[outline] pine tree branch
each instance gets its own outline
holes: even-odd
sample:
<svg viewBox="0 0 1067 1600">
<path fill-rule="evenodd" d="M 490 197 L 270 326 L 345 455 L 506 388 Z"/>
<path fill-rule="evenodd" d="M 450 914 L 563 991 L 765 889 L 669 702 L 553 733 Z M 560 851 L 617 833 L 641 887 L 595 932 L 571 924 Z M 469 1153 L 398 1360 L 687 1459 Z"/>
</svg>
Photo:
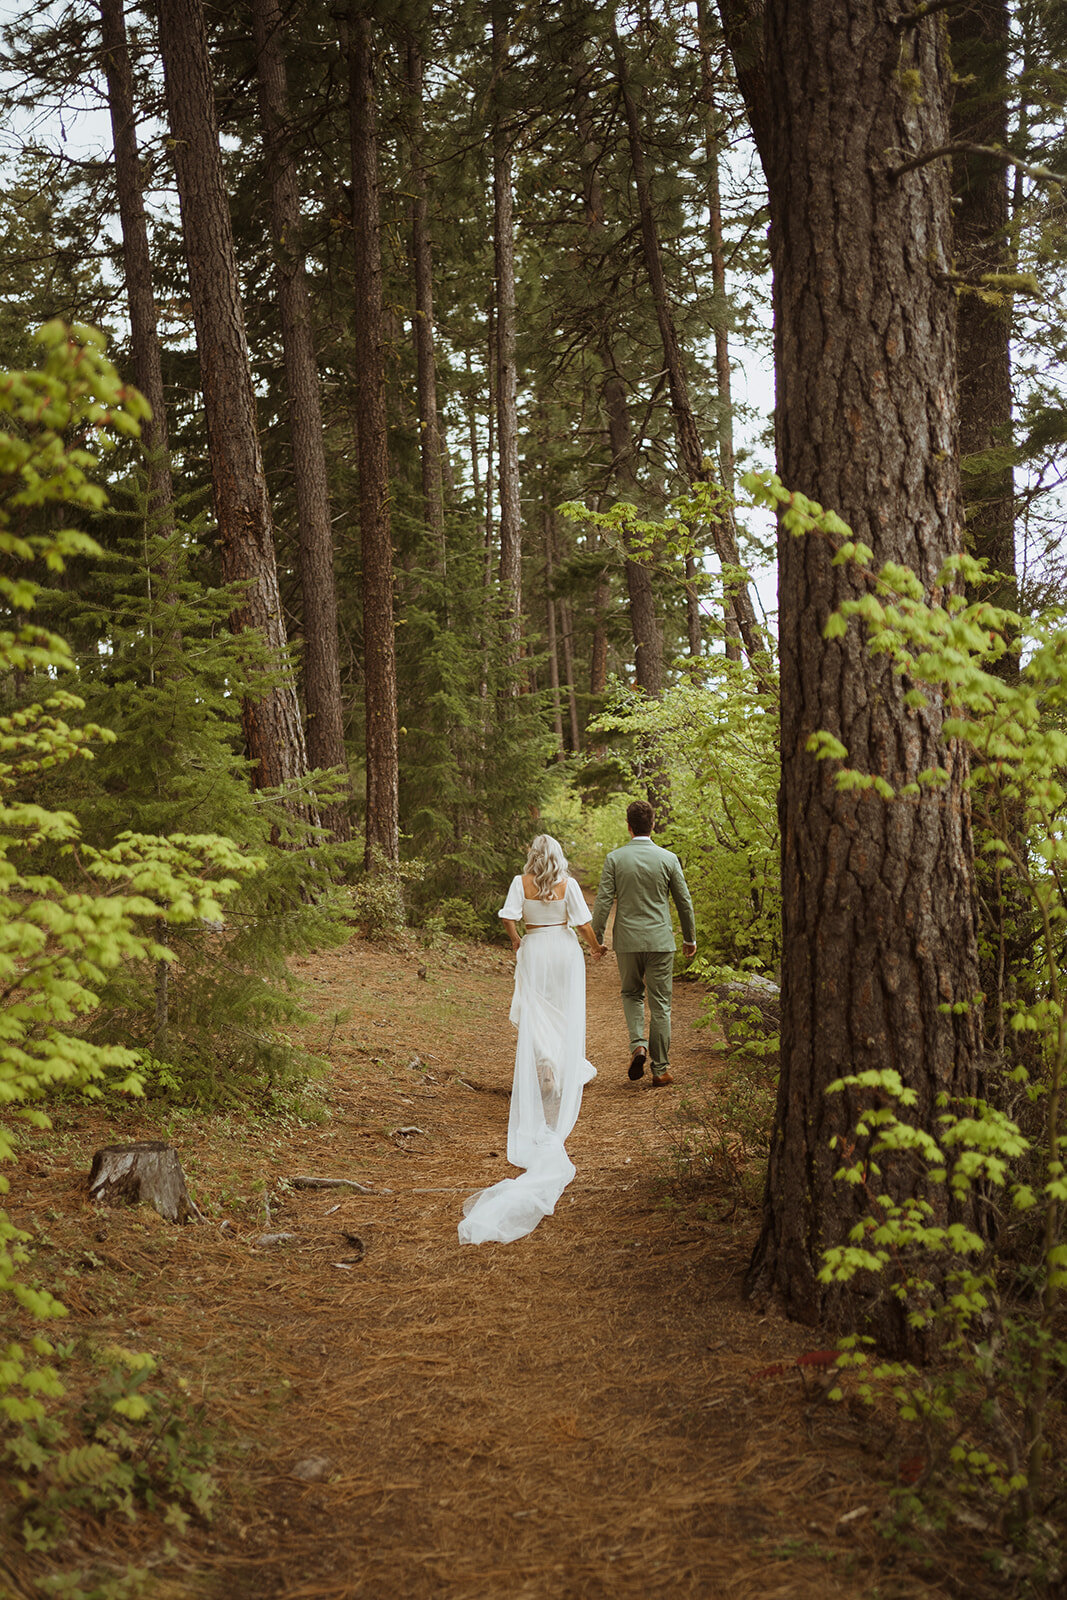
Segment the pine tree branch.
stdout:
<svg viewBox="0 0 1067 1600">
<path fill-rule="evenodd" d="M 895 19 L 893 26 L 900 29 L 916 26 L 929 16 L 944 10 L 949 10 L 970 2 L 970 0 L 925 0 L 925 3 L 919 5 L 909 12 L 903 13 Z"/>
<path fill-rule="evenodd" d="M 1064 175 L 1056 173 L 1046 167 L 1030 163 L 999 146 L 984 145 L 965 141 L 953 141 L 917 155 L 898 165 L 887 169 L 887 178 L 895 180 L 908 173 L 943 157 L 966 154 L 996 158 L 1035 180 L 1057 183 L 1065 182 Z"/>
</svg>

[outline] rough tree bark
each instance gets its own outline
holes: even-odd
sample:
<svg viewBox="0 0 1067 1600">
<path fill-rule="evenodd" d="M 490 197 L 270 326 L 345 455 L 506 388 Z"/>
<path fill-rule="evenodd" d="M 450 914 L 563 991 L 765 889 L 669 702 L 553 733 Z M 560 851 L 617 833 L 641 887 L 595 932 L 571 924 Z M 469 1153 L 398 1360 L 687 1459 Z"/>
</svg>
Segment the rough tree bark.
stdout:
<svg viewBox="0 0 1067 1600">
<path fill-rule="evenodd" d="M 378 853 L 390 863 L 399 857 L 398 731 L 387 420 L 386 408 L 377 140 L 371 23 L 358 3 L 352 5 L 349 21 L 350 122 L 352 157 L 352 213 L 355 248 L 355 347 L 364 637 L 367 783 L 366 796 L 366 864 L 372 866 Z"/>
<path fill-rule="evenodd" d="M 1001 160 L 973 153 L 960 153 L 953 160 L 955 268 L 964 285 L 958 299 L 957 339 L 960 407 L 960 447 L 966 470 L 964 480 L 969 548 L 1005 579 L 986 590 L 998 605 L 1016 606 L 1013 469 L 1007 454 L 1013 433 L 1010 341 L 1012 314 L 1010 294 L 996 300 L 977 292 L 982 275 L 1013 270 L 1007 166 Z M 1009 139 L 1006 91 L 1009 75 L 1009 18 L 1006 0 L 972 0 L 949 18 L 955 89 L 951 135 L 956 142 L 1005 148 Z"/>
<path fill-rule="evenodd" d="M 559 603 L 559 619 L 566 684 L 572 753 L 578 754 L 581 750 L 581 734 L 575 683 L 573 644 L 573 612 L 569 601 L 561 599 Z"/>
<path fill-rule="evenodd" d="M 115 162 L 115 176 L 122 234 L 123 257 L 131 337 L 131 352 L 135 381 L 152 408 L 151 420 L 142 425 L 142 441 L 147 461 L 149 522 L 156 534 L 166 538 L 174 529 L 173 494 L 158 323 L 152 280 L 151 258 L 138 149 L 131 66 L 125 23 L 124 0 L 99 0 L 103 53 Z M 172 598 L 172 574 L 169 563 L 157 570 L 166 598 Z"/>
<path fill-rule="evenodd" d="M 312 767 L 348 770 L 344 737 L 331 512 L 324 442 L 320 386 L 301 233 L 302 216 L 290 128 L 282 14 L 279 0 L 253 0 L 253 19 L 259 98 L 267 172 L 270 186 L 272 235 L 277 276 L 297 510 L 299 563 L 304 630 L 302 662 L 308 756 Z M 338 839 L 351 836 L 347 808 L 343 802 L 322 810 L 322 821 Z"/>
<path fill-rule="evenodd" d="M 412 37 L 408 40 L 406 55 L 412 185 L 411 227 L 415 304 L 413 331 L 416 360 L 422 494 L 427 527 L 436 550 L 440 571 L 446 587 L 445 617 L 447 625 L 447 553 L 445 537 L 441 433 L 438 420 L 433 293 L 433 256 L 428 224 L 427 180 L 423 142 L 423 58 L 417 41 Z"/>
<path fill-rule="evenodd" d="M 255 405 L 227 195 L 221 165 L 209 53 L 201 0 L 162 0 L 158 7 L 159 37 L 203 394 L 223 582 L 245 586 L 230 619 L 235 633 L 253 629 L 262 639 L 273 663 L 281 667 L 278 683 L 260 698 L 243 700 L 242 724 L 256 786 L 286 786 L 304 777 L 307 767 L 301 719 L 292 675 L 284 664 L 287 643 L 277 577 L 271 513 L 256 424 Z"/>
<path fill-rule="evenodd" d="M 710 476 L 689 394 L 683 358 L 663 268 L 639 115 L 633 92 L 625 50 L 613 19 L 611 34 L 617 80 L 626 116 L 634 186 L 637 197 L 646 270 L 660 334 L 673 419 L 683 466 L 690 483 L 707 481 Z M 757 619 L 747 583 L 742 580 L 730 588 L 731 605 L 750 665 L 761 682 L 770 687 L 764 665 L 769 652 Z M 711 533 L 717 556 L 724 567 L 737 570 L 740 561 L 732 526 L 722 518 L 711 521 Z"/>
<path fill-rule="evenodd" d="M 566 752 L 564 743 L 556 611 L 556 601 L 552 592 L 553 574 L 552 524 L 549 505 L 546 500 L 542 509 L 545 552 L 545 574 L 547 630 L 546 638 L 553 712 L 553 723 L 556 742 L 556 760 L 564 760 Z"/>
<path fill-rule="evenodd" d="M 820 537 L 795 539 L 783 530 L 779 540 L 782 759 L 783 931 L 781 1075 L 761 1233 L 748 1274 L 750 1292 L 775 1298 L 802 1321 L 869 1311 L 873 1330 L 892 1348 L 908 1342 L 899 1305 L 885 1299 L 868 1306 L 858 1284 L 844 1293 L 817 1281 L 822 1251 L 844 1240 L 866 1197 L 832 1178 L 841 1158 L 828 1142 L 853 1126 L 856 1103 L 824 1090 L 841 1073 L 894 1067 L 918 1094 L 917 1116 L 931 1125 L 938 1092 L 966 1096 L 979 1088 L 980 1016 L 976 1008 L 945 1014 L 954 1003 L 971 1003 L 978 988 L 971 843 L 964 751 L 942 735 L 943 709 L 909 710 L 900 678 L 867 652 L 857 626 L 840 642 L 823 638 L 827 617 L 859 584 Z M 840 513 L 876 555 L 911 566 L 929 592 L 940 565 L 961 543 L 950 193 L 945 162 L 928 163 L 896 179 L 888 175 L 894 152 L 934 148 L 948 140 L 947 68 L 936 14 L 901 32 L 879 0 L 767 0 L 762 119 L 772 218 L 779 470 L 786 484 Z M 830 763 L 814 761 L 806 743 L 821 728 L 843 741 L 851 763 L 899 785 L 940 764 L 950 774 L 947 786 L 905 805 L 836 792 Z M 943 1215 L 944 1196 L 901 1161 L 890 1174 L 899 1193 L 922 1190 Z"/>
<path fill-rule="evenodd" d="M 968 545 L 973 555 L 988 562 L 992 576 L 980 586 L 981 597 L 1012 610 L 1017 610 L 1014 477 L 1009 451 L 1012 442 L 1011 295 L 1003 292 L 994 297 L 981 281 L 985 276 L 1015 269 L 1008 173 L 1003 161 L 967 151 L 953 161 L 955 268 L 962 287 L 958 298 L 958 352 L 961 454 L 963 463 Z M 1036 1035 L 1016 1032 L 1008 1026 L 1011 1005 L 1024 997 L 1031 933 L 1028 897 L 1005 860 L 979 856 L 978 870 L 984 925 L 979 981 L 986 996 L 985 1025 L 988 1046 L 1016 1064 L 1034 1066 Z M 951 118 L 955 143 L 1007 147 L 1010 24 L 1007 0 L 974 0 L 950 16 L 950 38 L 956 91 Z M 1024 819 L 1019 801 L 1004 801 L 994 826 L 1025 858 Z M 1008 651 L 997 667 L 1007 680 L 1018 679 L 1018 652 Z"/>
<path fill-rule="evenodd" d="M 146 1201 L 167 1221 L 182 1223 L 199 1220 L 201 1214 L 189 1195 L 179 1156 L 174 1148 L 161 1141 L 141 1141 L 125 1145 L 108 1146 L 95 1150 L 88 1180 L 89 1197 L 93 1202 L 111 1205 L 135 1205 Z"/>
<path fill-rule="evenodd" d="M 649 563 L 626 556 L 624 566 L 627 588 L 637 684 L 649 697 L 658 698 L 663 694 L 664 678 L 662 632 L 656 612 L 654 588 Z M 623 493 L 635 500 L 640 498 L 626 388 L 617 367 L 609 329 L 604 326 L 597 351 L 602 370 L 601 389 L 612 455 L 611 474 Z M 592 249 L 602 252 L 605 229 L 605 208 L 598 172 L 598 153 L 592 131 L 588 64 L 580 62 L 574 68 L 574 109 L 581 161 L 586 224 Z M 606 685 L 606 633 L 599 625 L 594 633 L 591 673 L 592 693 L 601 693 Z M 598 586 L 595 605 L 598 618 L 606 608 L 607 586 L 606 576 Z"/>
<path fill-rule="evenodd" d="M 609 609 L 610 589 L 606 572 L 602 571 L 598 574 L 593 594 L 592 611 L 594 625 L 590 651 L 590 664 L 589 681 L 591 697 L 604 694 L 607 683 L 608 642 L 604 619 Z"/>
<path fill-rule="evenodd" d="M 141 437 L 147 468 L 147 531 L 162 543 L 148 568 L 148 582 L 162 602 L 162 612 L 152 614 L 151 627 L 159 625 L 160 635 L 150 671 L 152 683 L 156 681 L 157 661 L 172 680 L 181 673 L 182 634 L 177 620 L 178 587 L 175 578 L 175 564 L 167 548 L 175 532 L 174 492 L 169 451 L 161 350 L 137 137 L 132 70 L 125 21 L 124 0 L 100 0 L 101 34 L 115 164 L 115 178 L 121 225 L 124 273 L 130 325 L 131 352 L 135 382 L 153 409 L 151 418 L 142 424 Z M 169 963 L 161 959 L 156 965 L 156 1053 L 162 1057 L 168 1024 Z M 166 923 L 157 925 L 157 941 L 166 943 Z"/>
<path fill-rule="evenodd" d="M 506 646 L 510 665 L 517 666 L 521 641 L 522 583 L 522 529 L 518 443 L 516 345 L 516 310 L 511 141 L 513 136 L 508 117 L 500 103 L 500 84 L 508 69 L 509 35 L 506 7 L 497 0 L 492 9 L 492 74 L 496 90 L 492 129 L 495 276 L 496 286 L 496 397 L 497 401 L 500 582 Z M 512 692 L 519 690 L 516 676 L 510 686 Z"/>
<path fill-rule="evenodd" d="M 716 101 L 716 80 L 713 64 L 706 0 L 697 0 L 696 7 L 698 44 L 701 72 L 701 96 L 704 104 L 705 134 L 708 168 L 708 226 L 713 286 L 716 308 L 714 329 L 716 389 L 719 410 L 717 427 L 720 482 L 728 499 L 722 514 L 728 525 L 735 549 L 737 544 L 736 525 L 732 501 L 736 484 L 732 392 L 729 342 L 726 256 L 722 224 L 720 166 L 722 138 L 721 117 Z M 729 593 L 724 591 L 725 652 L 729 660 L 740 660 L 740 634 Z"/>
<path fill-rule="evenodd" d="M 664 676 L 662 632 L 656 612 L 654 587 L 648 562 L 628 557 L 624 560 L 634 650 L 637 685 L 651 698 L 660 698 L 663 692 Z M 607 417 L 614 475 L 621 489 L 637 499 L 639 490 L 634 458 L 634 448 L 625 386 L 615 366 L 613 353 L 605 336 L 600 353 L 603 372 L 601 390 Z"/>
</svg>

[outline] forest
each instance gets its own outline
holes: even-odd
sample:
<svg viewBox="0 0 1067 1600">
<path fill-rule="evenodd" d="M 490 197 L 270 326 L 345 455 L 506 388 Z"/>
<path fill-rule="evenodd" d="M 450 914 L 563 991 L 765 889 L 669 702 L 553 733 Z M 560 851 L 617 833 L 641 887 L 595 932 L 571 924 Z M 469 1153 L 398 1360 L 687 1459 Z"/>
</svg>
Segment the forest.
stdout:
<svg viewBox="0 0 1067 1600">
<path fill-rule="evenodd" d="M 0 1075 L 0 1391 L 0 1595 L 215 1595 L 114 1547 L 105 1576 L 84 1563 L 88 1521 L 168 1514 L 175 1534 L 208 1524 L 211 1478 L 194 1441 L 140 1395 L 150 1367 L 119 1329 L 98 1380 L 102 1333 L 63 1343 L 64 1289 L 19 1186 L 70 1149 L 70 1129 L 141 1138 L 240 1125 L 251 1145 L 341 1114 L 348 1078 L 386 1057 L 338 1058 L 348 1015 L 412 969 L 421 983 L 498 984 L 500 902 L 535 833 L 556 835 L 589 892 L 636 796 L 657 808 L 656 838 L 683 860 L 698 919 L 694 1025 L 722 1043 L 707 1087 L 686 1089 L 655 1135 L 679 1156 L 667 1212 L 701 1228 L 727 1195 L 738 1303 L 819 1341 L 824 1405 L 905 1441 L 880 1525 L 911 1551 L 966 1529 L 968 1576 L 909 1576 L 880 1593 L 1015 1593 L 1052 1594 L 1065 1577 L 1067 903 L 1066 350 L 1067 14 L 1055 0 L 567 0 L 522 7 L 509 0 L 32 0 L 0 11 Z M 415 1584 L 253 1587 L 247 1595 L 422 1594 Z M 167 1493 L 143 1466 L 142 1423 L 172 1451 Z M 312 989 L 345 960 L 352 968 L 328 1029 Z M 529 1570 L 530 1593 L 606 1594 L 597 1563 L 567 1589 Z M 714 1593 L 696 1565 L 666 1589 L 635 1575 L 633 1593 Z M 435 1594 L 520 1593 L 517 1587 L 438 1575 Z M 857 1593 L 807 1576 L 790 1593 Z M 431 1059 L 401 1027 L 396 1058 Z M 421 1111 L 389 1146 L 408 1153 Z"/>
</svg>

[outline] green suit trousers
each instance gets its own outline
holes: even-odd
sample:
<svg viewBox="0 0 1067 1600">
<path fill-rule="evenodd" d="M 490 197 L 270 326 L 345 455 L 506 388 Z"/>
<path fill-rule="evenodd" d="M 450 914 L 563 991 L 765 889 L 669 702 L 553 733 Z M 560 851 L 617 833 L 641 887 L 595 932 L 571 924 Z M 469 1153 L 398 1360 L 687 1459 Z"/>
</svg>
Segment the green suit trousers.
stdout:
<svg viewBox="0 0 1067 1600">
<path fill-rule="evenodd" d="M 615 951 L 620 977 L 623 1008 L 629 1033 L 631 1053 L 640 1046 L 647 1046 L 653 1074 L 658 1076 L 668 1070 L 671 1035 L 671 1008 L 674 956 L 674 949 L 645 952 Z M 649 1023 L 647 1038 L 645 1028 L 645 997 L 648 1001 Z"/>
</svg>

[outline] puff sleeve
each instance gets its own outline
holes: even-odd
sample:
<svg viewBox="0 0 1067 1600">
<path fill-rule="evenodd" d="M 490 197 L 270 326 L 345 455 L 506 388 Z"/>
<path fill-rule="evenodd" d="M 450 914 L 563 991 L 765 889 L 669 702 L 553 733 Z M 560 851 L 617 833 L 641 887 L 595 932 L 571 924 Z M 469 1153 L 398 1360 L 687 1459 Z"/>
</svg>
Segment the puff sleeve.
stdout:
<svg viewBox="0 0 1067 1600">
<path fill-rule="evenodd" d="M 571 926 L 581 926 L 592 921 L 591 913 L 577 882 L 573 878 L 568 877 L 564 896 L 567 912 L 568 920 Z"/>
<path fill-rule="evenodd" d="M 505 902 L 497 915 L 501 918 L 518 922 L 523 919 L 524 907 L 524 889 L 521 875 L 516 875 L 511 882 Z"/>
</svg>

